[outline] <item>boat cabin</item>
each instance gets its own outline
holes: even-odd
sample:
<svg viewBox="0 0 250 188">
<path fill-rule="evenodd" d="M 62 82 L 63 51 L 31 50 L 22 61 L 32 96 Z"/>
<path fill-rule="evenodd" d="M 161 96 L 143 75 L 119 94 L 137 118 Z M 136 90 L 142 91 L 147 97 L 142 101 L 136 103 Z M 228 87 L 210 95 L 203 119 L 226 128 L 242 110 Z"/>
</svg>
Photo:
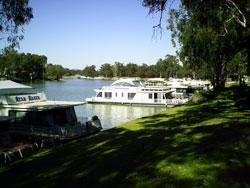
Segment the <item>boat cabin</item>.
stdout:
<svg viewBox="0 0 250 188">
<path fill-rule="evenodd" d="M 32 87 L 27 86 L 13 82 L 13 81 L 8 80 L 6 81 L 0 81 L 0 121 L 8 121 L 5 126 L 4 130 L 8 130 L 10 134 L 26 136 L 45 137 L 57 137 L 63 139 L 75 137 L 85 135 L 88 122 L 86 118 L 81 121 L 77 118 L 75 111 L 74 106 L 86 104 L 83 102 L 55 101 L 51 101 L 47 100 L 45 93 L 36 93 Z"/>
</svg>

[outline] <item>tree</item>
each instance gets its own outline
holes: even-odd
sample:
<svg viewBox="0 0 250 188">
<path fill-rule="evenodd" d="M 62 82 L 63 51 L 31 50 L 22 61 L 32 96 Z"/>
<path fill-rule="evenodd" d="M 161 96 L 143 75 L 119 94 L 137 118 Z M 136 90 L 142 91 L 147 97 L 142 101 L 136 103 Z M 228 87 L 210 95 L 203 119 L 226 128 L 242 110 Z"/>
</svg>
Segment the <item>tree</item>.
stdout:
<svg viewBox="0 0 250 188">
<path fill-rule="evenodd" d="M 143 78 L 147 77 L 146 74 L 147 76 L 148 69 L 148 65 L 146 64 L 142 64 L 142 65 L 138 67 L 137 74 L 137 76 Z"/>
<path fill-rule="evenodd" d="M 229 63 L 228 65 L 229 69 L 229 74 L 228 72 L 229 77 L 233 80 L 239 80 L 240 82 L 240 77 L 241 75 L 245 75 L 247 70 L 247 65 L 246 52 L 242 51 L 238 53 L 234 56 L 234 57 Z"/>
<path fill-rule="evenodd" d="M 216 89 L 223 87 L 227 76 L 227 63 L 233 58 L 236 53 L 244 48 L 248 51 L 248 58 L 250 57 L 249 48 L 249 38 L 250 34 L 249 25 L 249 21 L 250 2 L 246 0 L 241 1 L 225 0 L 220 0 L 216 1 L 210 0 L 192 1 L 182 0 L 181 2 L 182 6 L 176 10 L 170 10 L 169 28 L 172 32 L 172 38 L 178 40 L 172 40 L 174 45 L 177 41 L 180 45 L 180 55 L 184 64 L 190 64 L 193 69 L 197 72 L 202 72 L 196 70 L 202 70 L 204 77 L 209 77 Z M 154 13 L 161 12 L 160 23 L 155 27 L 160 27 L 162 15 L 166 8 L 167 4 L 167 0 L 144 0 L 144 6 L 149 7 L 149 13 Z M 250 66 L 250 61 L 247 62 Z"/>
<path fill-rule="evenodd" d="M 19 42 L 19 40 L 23 39 L 23 35 L 18 32 L 23 32 L 23 26 L 28 23 L 29 23 L 33 16 L 32 12 L 32 8 L 28 6 L 28 0 L 0 0 L 0 13 L 1 17 L 0 22 L 0 30 L 1 36 L 0 40 L 4 40 L 8 42 L 12 47 L 18 46 Z"/>
<path fill-rule="evenodd" d="M 102 64 L 100 68 L 99 74 L 105 77 L 113 77 L 113 73 L 112 66 L 110 64 L 106 63 L 104 64 Z"/>
<path fill-rule="evenodd" d="M 176 57 L 177 56 L 168 55 L 164 58 L 166 59 L 159 59 L 157 63 L 156 64 L 156 68 L 158 73 L 158 77 L 162 77 L 166 78 L 173 77 L 177 77 L 178 75 L 179 69 L 181 68 Z"/>
<path fill-rule="evenodd" d="M 12 49 L 13 50 L 7 49 L 6 48 L 0 56 L 0 71 L 1 77 L 3 77 L 9 79 L 20 81 L 28 81 L 32 79 L 33 80 L 40 80 L 44 78 L 44 71 L 45 65 L 47 62 L 47 57 L 28 53 L 29 54 L 19 53 Z"/>
<path fill-rule="evenodd" d="M 97 76 L 97 73 L 95 65 L 90 65 L 92 66 L 87 66 L 83 69 L 82 74 L 85 76 L 89 77 L 93 77 Z"/>
<path fill-rule="evenodd" d="M 133 63 L 128 63 L 126 66 L 126 76 L 131 77 L 136 77 L 137 75 L 138 69 L 138 65 Z"/>
<path fill-rule="evenodd" d="M 122 63 L 118 62 L 115 62 L 113 66 L 113 73 L 115 77 L 120 77 L 125 76 L 125 67 Z"/>
<path fill-rule="evenodd" d="M 56 65 L 48 64 L 46 70 L 46 79 L 51 80 L 58 80 L 62 78 L 62 77 L 65 73 L 65 72 L 64 68 L 60 65 Z"/>
</svg>

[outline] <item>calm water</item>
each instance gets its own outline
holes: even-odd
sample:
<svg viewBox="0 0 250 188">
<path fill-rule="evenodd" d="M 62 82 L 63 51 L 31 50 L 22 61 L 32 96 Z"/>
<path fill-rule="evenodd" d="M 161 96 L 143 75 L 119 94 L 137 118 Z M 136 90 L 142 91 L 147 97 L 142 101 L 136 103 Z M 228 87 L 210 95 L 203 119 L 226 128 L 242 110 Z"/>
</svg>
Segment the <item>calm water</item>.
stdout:
<svg viewBox="0 0 250 188">
<path fill-rule="evenodd" d="M 156 113 L 166 108 L 161 107 L 154 107 L 132 106 L 119 105 L 101 104 L 88 104 L 76 107 L 77 116 L 82 117 L 90 117 L 96 114 L 100 119 L 102 123 L 103 128 L 106 129 L 119 125 L 134 119 Z M 73 79 L 67 79 L 63 81 L 47 81 L 44 83 L 34 83 L 30 85 L 38 91 L 43 91 L 46 93 L 48 100 L 55 100 L 78 101 L 83 101 L 87 98 L 95 95 L 94 89 L 99 88 L 106 85 L 110 85 L 113 81 L 101 80 L 95 80 Z"/>
</svg>

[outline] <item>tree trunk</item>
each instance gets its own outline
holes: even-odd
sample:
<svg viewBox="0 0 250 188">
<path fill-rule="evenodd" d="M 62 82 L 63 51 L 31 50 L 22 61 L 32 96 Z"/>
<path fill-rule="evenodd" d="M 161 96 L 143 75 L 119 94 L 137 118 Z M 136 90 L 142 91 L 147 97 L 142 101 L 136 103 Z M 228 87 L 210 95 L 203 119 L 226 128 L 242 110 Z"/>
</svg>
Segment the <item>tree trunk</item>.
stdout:
<svg viewBox="0 0 250 188">
<path fill-rule="evenodd" d="M 247 75 L 249 75 L 250 77 L 250 50 L 248 47 L 247 52 Z M 250 41 L 249 40 L 249 42 L 250 42 Z"/>
<path fill-rule="evenodd" d="M 219 61 L 215 66 L 215 70 L 216 68 L 215 72 L 214 87 L 215 90 L 220 90 L 224 88 L 225 86 L 225 84 L 227 76 L 227 63 L 223 58 L 220 63 Z"/>
</svg>

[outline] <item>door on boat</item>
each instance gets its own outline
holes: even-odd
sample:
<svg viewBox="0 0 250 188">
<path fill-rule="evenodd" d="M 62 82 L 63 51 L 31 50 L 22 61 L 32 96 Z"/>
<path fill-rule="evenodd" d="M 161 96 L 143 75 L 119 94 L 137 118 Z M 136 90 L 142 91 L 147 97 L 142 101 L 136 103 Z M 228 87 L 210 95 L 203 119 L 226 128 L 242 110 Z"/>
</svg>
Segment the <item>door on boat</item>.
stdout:
<svg viewBox="0 0 250 188">
<path fill-rule="evenodd" d="M 160 93 L 154 93 L 154 102 L 160 102 Z"/>
</svg>

